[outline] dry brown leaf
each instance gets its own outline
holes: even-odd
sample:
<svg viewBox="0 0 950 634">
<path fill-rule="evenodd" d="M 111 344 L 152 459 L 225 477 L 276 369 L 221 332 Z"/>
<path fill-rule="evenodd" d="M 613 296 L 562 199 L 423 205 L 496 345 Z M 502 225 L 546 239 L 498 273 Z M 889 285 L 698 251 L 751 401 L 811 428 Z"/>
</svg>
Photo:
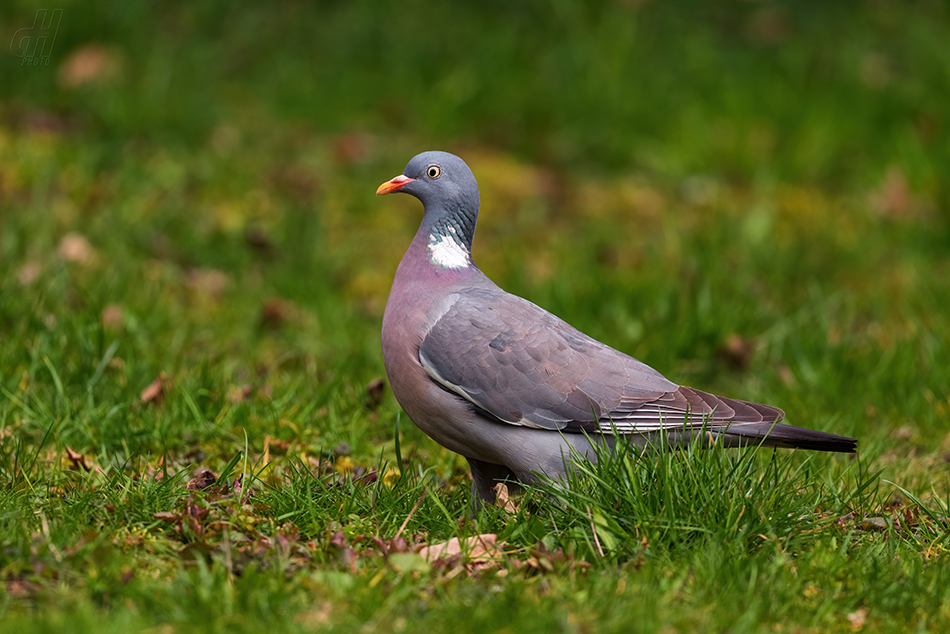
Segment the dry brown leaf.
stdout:
<svg viewBox="0 0 950 634">
<path fill-rule="evenodd" d="M 866 517 L 857 524 L 856 528 L 861 531 L 878 532 L 885 532 L 892 523 L 886 518 L 882 517 Z"/>
<path fill-rule="evenodd" d="M 217 481 L 217 477 L 210 469 L 204 468 L 200 468 L 193 476 L 193 478 L 186 484 L 186 489 L 193 490 L 206 490 L 215 485 Z"/>
<path fill-rule="evenodd" d="M 173 512 L 157 512 L 153 513 L 153 517 L 162 521 L 175 522 L 179 521 L 182 517 L 181 513 Z"/>
<path fill-rule="evenodd" d="M 717 358 L 738 370 L 744 370 L 748 369 L 756 344 L 754 339 L 746 338 L 734 333 L 727 336 L 726 341 L 717 349 L 716 354 Z"/>
<path fill-rule="evenodd" d="M 491 561 L 501 560 L 504 556 L 503 548 L 504 542 L 498 543 L 496 534 L 483 534 L 460 539 L 456 537 L 442 543 L 420 547 L 416 552 L 424 559 L 431 562 L 440 559 L 445 560 L 457 556 L 463 557 L 470 562 Z"/>
<path fill-rule="evenodd" d="M 66 445 L 65 449 L 66 457 L 70 464 L 70 468 L 77 471 L 81 469 L 86 472 L 95 472 L 100 474 L 104 473 L 102 469 L 92 461 L 88 459 L 82 454 L 74 450 L 70 447 Z"/>
<path fill-rule="evenodd" d="M 260 322 L 261 327 L 272 329 L 279 329 L 289 322 L 299 319 L 300 311 L 294 302 L 278 297 L 270 297 L 264 304 L 261 309 Z"/>
<path fill-rule="evenodd" d="M 275 246 L 273 242 L 267 234 L 262 229 L 254 227 L 250 227 L 245 230 L 245 243 L 260 255 L 268 257 L 272 256 L 275 250 Z"/>
<path fill-rule="evenodd" d="M 217 269 L 191 268 L 188 272 L 186 284 L 189 289 L 200 295 L 204 295 L 215 299 L 231 286 L 232 280 L 225 272 Z"/>
<path fill-rule="evenodd" d="M 797 385 L 797 380 L 793 372 L 789 366 L 780 362 L 776 366 L 777 372 L 780 379 L 787 387 L 794 389 Z"/>
<path fill-rule="evenodd" d="M 516 513 L 519 509 L 520 505 L 516 504 L 514 500 L 511 499 L 507 485 L 503 483 L 498 483 L 492 488 L 496 495 L 496 505 L 499 507 L 504 508 L 507 513 Z"/>
<path fill-rule="evenodd" d="M 71 232 L 63 236 L 58 245 L 57 249 L 57 253 L 60 258 L 67 262 L 74 262 L 82 264 L 90 263 L 96 257 L 96 252 L 87 239 L 79 233 Z"/>
<path fill-rule="evenodd" d="M 320 182 L 313 170 L 302 166 L 292 165 L 283 165 L 272 172 L 269 178 L 270 186 L 277 194 L 302 203 L 310 204 L 313 197 L 320 187 Z"/>
<path fill-rule="evenodd" d="M 58 70 L 58 79 L 61 85 L 71 88 L 90 83 L 99 83 L 107 81 L 115 77 L 120 69 L 120 56 L 113 50 L 99 44 L 88 44 L 74 51 L 63 61 Z"/>
<path fill-rule="evenodd" d="M 237 404 L 247 400 L 253 392 L 252 386 L 248 385 L 242 386 L 231 386 L 228 393 L 228 399 L 230 403 Z"/>
<path fill-rule="evenodd" d="M 792 25 L 786 12 L 778 7 L 765 7 L 751 14 L 746 23 L 745 27 L 746 35 L 752 40 L 758 44 L 771 46 L 780 44 L 788 38 L 792 30 Z"/>
<path fill-rule="evenodd" d="M 268 401 L 272 400 L 273 396 L 273 386 L 269 382 L 265 382 L 256 392 L 257 396 L 263 399 Z"/>
<path fill-rule="evenodd" d="M 41 588 L 39 585 L 33 582 L 19 579 L 14 579 L 6 581 L 6 591 L 9 596 L 16 598 L 26 598 L 39 592 Z"/>
<path fill-rule="evenodd" d="M 367 384 L 366 389 L 368 398 L 367 407 L 372 410 L 375 410 L 381 402 L 385 389 L 385 383 L 383 379 L 379 377 L 376 377 Z"/>
<path fill-rule="evenodd" d="M 22 265 L 17 271 L 16 276 L 18 281 L 21 286 L 28 286 L 38 279 L 42 270 L 42 268 L 40 264 L 36 262 L 29 262 Z"/>
<path fill-rule="evenodd" d="M 273 438 L 269 435 L 265 435 L 264 448 L 262 460 L 264 464 L 269 464 L 271 460 L 271 452 L 278 454 L 285 454 L 289 448 L 289 443 L 282 440 Z"/>
<path fill-rule="evenodd" d="M 157 405 L 161 404 L 165 396 L 165 385 L 169 380 L 165 373 L 160 373 L 158 377 L 141 392 L 140 399 L 142 403 L 154 403 Z"/>
<path fill-rule="evenodd" d="M 333 608 L 333 604 L 329 601 L 325 601 L 299 613 L 294 616 L 294 621 L 301 624 L 307 628 L 317 630 L 329 624 L 331 620 Z"/>
<path fill-rule="evenodd" d="M 881 216 L 892 218 L 905 218 L 912 215 L 918 205 L 903 170 L 892 165 L 887 170 L 883 181 L 877 190 L 871 194 L 871 203 Z"/>
<path fill-rule="evenodd" d="M 123 326 L 124 322 L 123 309 L 117 304 L 108 304 L 103 310 L 101 316 L 101 320 L 103 327 L 107 330 L 118 330 Z"/>
<path fill-rule="evenodd" d="M 80 453 L 74 450 L 69 446 L 65 446 L 66 459 L 71 463 L 71 468 L 76 469 L 81 468 L 85 471 L 89 471 L 90 468 L 87 464 L 84 456 Z"/>
<path fill-rule="evenodd" d="M 374 138 L 366 134 L 360 133 L 347 133 L 340 135 L 333 139 L 332 144 L 334 158 L 339 165 L 346 166 L 351 166 L 365 161 L 372 151 Z"/>
<path fill-rule="evenodd" d="M 850 624 L 852 631 L 859 631 L 864 625 L 868 615 L 868 610 L 865 608 L 861 608 L 848 614 L 847 618 Z"/>
</svg>

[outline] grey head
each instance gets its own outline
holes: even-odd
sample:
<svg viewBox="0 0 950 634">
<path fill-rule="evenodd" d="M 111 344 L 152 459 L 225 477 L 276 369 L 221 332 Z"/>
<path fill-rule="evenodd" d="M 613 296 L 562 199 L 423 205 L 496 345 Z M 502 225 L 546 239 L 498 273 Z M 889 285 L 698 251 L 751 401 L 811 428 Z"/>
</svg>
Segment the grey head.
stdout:
<svg viewBox="0 0 950 634">
<path fill-rule="evenodd" d="M 451 239 L 470 253 L 478 216 L 479 202 L 478 185 L 472 172 L 462 159 L 450 153 L 439 151 L 427 151 L 417 155 L 410 160 L 402 174 L 382 184 L 377 190 L 377 196 L 396 192 L 409 194 L 421 200 L 425 210 L 422 227 L 432 235 L 444 239 Z"/>
</svg>

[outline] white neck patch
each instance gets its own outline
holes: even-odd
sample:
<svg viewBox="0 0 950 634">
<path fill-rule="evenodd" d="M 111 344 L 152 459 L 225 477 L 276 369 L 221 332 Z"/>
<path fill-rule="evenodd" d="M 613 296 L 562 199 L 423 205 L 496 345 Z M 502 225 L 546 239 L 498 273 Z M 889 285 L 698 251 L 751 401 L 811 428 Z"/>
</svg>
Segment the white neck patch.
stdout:
<svg viewBox="0 0 950 634">
<path fill-rule="evenodd" d="M 428 248 L 430 252 L 430 258 L 431 262 L 442 267 L 452 269 L 459 269 L 467 267 L 470 262 L 470 256 L 466 249 L 459 244 L 455 239 L 438 235 L 430 234 Z"/>
</svg>

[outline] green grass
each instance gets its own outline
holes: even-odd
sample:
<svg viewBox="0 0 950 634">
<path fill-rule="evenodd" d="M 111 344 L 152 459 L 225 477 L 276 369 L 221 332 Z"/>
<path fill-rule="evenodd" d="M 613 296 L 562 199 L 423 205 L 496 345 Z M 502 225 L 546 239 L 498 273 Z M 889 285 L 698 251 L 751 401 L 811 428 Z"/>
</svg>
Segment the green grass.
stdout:
<svg viewBox="0 0 950 634">
<path fill-rule="evenodd" d="M 947 517 L 950 513 L 950 192 L 942 176 L 950 170 L 946 7 L 941 3 L 604 3 L 484 3 L 468 7 L 409 1 L 233 6 L 229 4 L 67 3 L 48 66 L 26 67 L 10 52 L 0 59 L 0 632 L 484 631 L 945 631 L 950 627 Z M 764 451 L 688 450 L 657 456 L 602 456 L 598 467 L 583 463 L 567 485 L 543 483 L 510 512 L 495 507 L 470 516 L 466 463 L 428 440 L 400 411 L 391 394 L 367 388 L 382 372 L 378 330 L 391 276 L 421 217 L 417 200 L 372 195 L 418 151 L 437 148 L 462 154 L 480 179 L 483 205 L 474 258 L 495 281 L 686 385 L 782 406 L 793 424 L 859 437 L 858 457 Z M 425 562 L 410 547 L 493 533 L 504 545 L 496 562 Z M 37 3 L 16 2 L 0 10 L 4 38 L 32 23 Z M 82 51 L 93 79 L 78 83 L 75 61 Z M 202 467 L 220 479 L 204 491 L 195 478 Z"/>
</svg>

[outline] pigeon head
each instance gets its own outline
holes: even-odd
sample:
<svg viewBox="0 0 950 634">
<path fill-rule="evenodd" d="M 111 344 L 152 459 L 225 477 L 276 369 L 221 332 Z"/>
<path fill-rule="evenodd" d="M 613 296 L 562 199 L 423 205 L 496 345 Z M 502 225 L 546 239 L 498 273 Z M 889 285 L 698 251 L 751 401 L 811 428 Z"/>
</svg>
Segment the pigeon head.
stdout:
<svg viewBox="0 0 950 634">
<path fill-rule="evenodd" d="M 470 253 L 476 225 L 479 206 L 479 194 L 476 179 L 463 160 L 452 154 L 439 151 L 428 151 L 417 155 L 410 160 L 402 174 L 380 185 L 376 193 L 382 195 L 396 192 L 407 193 L 419 199 L 423 204 L 425 212 L 421 228 L 429 232 L 431 244 L 438 245 L 449 239 L 464 251 L 466 261 L 470 263 Z M 445 243 L 443 251 L 447 251 L 452 245 Z"/>
</svg>

